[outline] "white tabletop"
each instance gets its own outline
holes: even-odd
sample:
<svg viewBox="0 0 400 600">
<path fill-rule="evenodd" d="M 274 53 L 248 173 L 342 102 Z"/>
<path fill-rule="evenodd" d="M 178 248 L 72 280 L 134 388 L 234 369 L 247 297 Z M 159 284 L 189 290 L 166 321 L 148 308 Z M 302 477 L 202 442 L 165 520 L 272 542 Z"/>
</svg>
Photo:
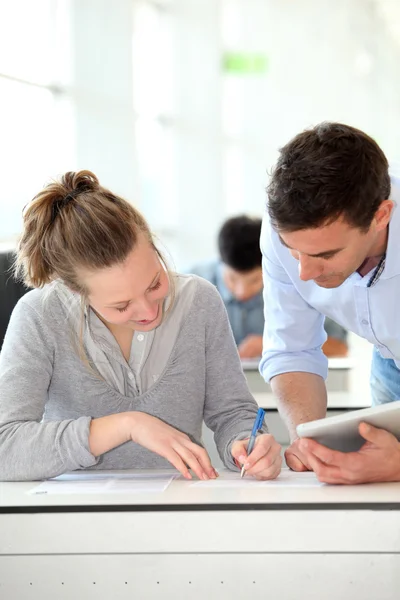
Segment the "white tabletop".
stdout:
<svg viewBox="0 0 400 600">
<path fill-rule="evenodd" d="M 356 393 L 348 391 L 328 391 L 327 405 L 328 409 L 333 410 L 349 409 L 352 410 L 363 408 L 367 408 L 371 406 L 371 402 L 369 397 L 362 393 Z M 276 398 L 272 393 L 266 392 L 253 392 L 253 396 L 259 406 L 265 409 L 270 409 L 277 410 L 277 403 Z"/>
<path fill-rule="evenodd" d="M 178 509 L 187 510 L 215 510 L 250 509 L 306 509 L 315 510 L 331 508 L 337 509 L 388 508 L 400 508 L 400 483 L 373 484 L 354 486 L 339 486 L 323 485 L 319 487 L 283 487 L 273 486 L 241 488 L 197 487 L 180 477 L 172 482 L 163 493 L 140 493 L 136 494 L 124 493 L 113 494 L 35 495 L 27 493 L 40 483 L 34 482 L 0 483 L 0 513 L 17 512 L 41 512 L 52 511 L 52 507 L 64 507 L 66 512 L 73 507 L 81 507 L 85 510 L 98 510 L 98 506 L 117 511 L 123 507 L 132 511 L 145 509 L 151 511 Z M 149 471 L 134 470 L 130 473 L 149 473 Z M 116 471 L 104 473 L 119 473 Z"/>
<path fill-rule="evenodd" d="M 366 392 L 363 386 L 346 383 L 344 389 L 329 389 L 328 383 L 328 409 L 337 410 L 366 408 L 371 405 L 369 390 Z M 253 379 L 258 375 L 261 381 L 262 379 L 258 372 L 259 359 L 251 359 L 242 362 L 243 369 L 248 379 L 250 388 L 255 399 L 259 406 L 265 409 L 277 410 L 277 401 L 268 384 L 259 385 L 258 379 Z M 341 358 L 329 358 L 328 363 L 330 375 L 331 377 L 345 373 L 349 373 L 354 378 L 353 368 L 355 364 L 354 360 L 350 357 L 345 357 Z"/>
</svg>

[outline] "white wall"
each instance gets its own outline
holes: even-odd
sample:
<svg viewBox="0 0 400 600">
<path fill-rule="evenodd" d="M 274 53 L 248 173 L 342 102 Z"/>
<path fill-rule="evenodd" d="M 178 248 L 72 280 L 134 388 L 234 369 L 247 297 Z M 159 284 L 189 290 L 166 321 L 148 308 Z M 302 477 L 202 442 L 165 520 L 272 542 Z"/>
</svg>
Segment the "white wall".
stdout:
<svg viewBox="0 0 400 600">
<path fill-rule="evenodd" d="M 176 259 L 179 264 L 188 264 L 214 251 L 216 229 L 224 217 L 222 167 L 222 117 L 220 108 L 221 100 L 221 73 L 220 68 L 221 52 L 219 3 L 214 0 L 179 0 L 173 4 L 176 17 L 176 69 L 177 85 L 175 121 L 177 141 L 177 189 L 178 219 L 175 226 L 176 246 Z"/>
<path fill-rule="evenodd" d="M 262 207 L 265 197 L 263 187 L 266 177 L 264 172 L 274 164 L 277 149 L 302 129 L 324 120 L 336 120 L 345 122 L 365 130 L 377 140 L 392 159 L 398 158 L 400 123 L 400 79 L 396 65 L 400 64 L 400 47 L 387 32 L 387 23 L 383 21 L 375 3 L 362 0 L 321 0 L 281 1 L 265 0 L 224 0 L 223 5 L 228 21 L 224 31 L 224 45 L 232 50 L 262 52 L 269 58 L 269 69 L 265 76 L 224 76 L 233 89 L 223 108 L 228 112 L 230 103 L 236 99 L 237 109 L 231 116 L 227 135 L 243 151 L 243 167 L 241 191 L 243 201 L 242 206 L 254 211 Z"/>
<path fill-rule="evenodd" d="M 134 128 L 132 46 L 133 24 L 133 0 L 121 0 L 111 3 L 107 0 L 71 0 L 71 30 L 73 53 L 72 63 L 73 81 L 71 92 L 75 109 L 76 169 L 90 169 L 98 175 L 104 185 L 132 200 L 137 196 L 137 184 Z"/>
<path fill-rule="evenodd" d="M 163 201 L 162 189 L 158 202 L 147 202 L 146 194 L 140 197 L 141 205 L 172 251 L 179 267 L 215 253 L 215 232 L 226 216 L 243 211 L 261 214 L 264 208 L 267 173 L 276 159 L 277 149 L 299 131 L 322 120 L 339 120 L 360 127 L 376 138 L 391 159 L 398 160 L 400 128 L 400 82 L 396 65 L 400 64 L 400 47 L 394 36 L 388 34 L 388 22 L 382 18 L 379 2 L 360 0 L 319 0 L 279 0 L 170 0 L 166 5 L 172 34 L 175 95 L 171 110 L 164 115 L 169 125 L 168 131 L 174 138 L 176 193 L 173 201 L 176 220 L 171 224 L 169 203 Z M 266 73 L 237 75 L 223 72 L 222 58 L 225 51 L 265 54 L 270 65 Z"/>
</svg>

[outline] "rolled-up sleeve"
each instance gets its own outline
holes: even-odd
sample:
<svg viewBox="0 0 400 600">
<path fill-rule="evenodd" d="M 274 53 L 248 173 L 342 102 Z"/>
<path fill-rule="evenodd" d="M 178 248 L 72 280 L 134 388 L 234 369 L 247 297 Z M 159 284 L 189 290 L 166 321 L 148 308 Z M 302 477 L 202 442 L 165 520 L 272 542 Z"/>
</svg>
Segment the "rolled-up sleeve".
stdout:
<svg viewBox="0 0 400 600">
<path fill-rule="evenodd" d="M 314 308 L 310 306 L 297 290 L 274 248 L 274 243 L 281 243 L 272 239 L 274 235 L 268 217 L 264 217 L 261 236 L 261 247 L 263 258 L 264 302 L 265 324 L 263 342 L 263 353 L 260 365 L 260 373 L 267 382 L 277 375 L 289 372 L 307 372 L 319 375 L 325 379 L 327 375 L 328 364 L 327 359 L 322 351 L 322 346 L 327 337 L 324 328 L 324 316 Z"/>
</svg>

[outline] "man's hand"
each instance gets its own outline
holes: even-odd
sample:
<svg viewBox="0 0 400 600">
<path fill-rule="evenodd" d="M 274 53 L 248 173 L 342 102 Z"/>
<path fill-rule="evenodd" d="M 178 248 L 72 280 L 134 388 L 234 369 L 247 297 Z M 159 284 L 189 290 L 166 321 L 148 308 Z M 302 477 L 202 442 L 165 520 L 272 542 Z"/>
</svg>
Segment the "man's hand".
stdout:
<svg viewBox="0 0 400 600">
<path fill-rule="evenodd" d="M 263 344 L 262 340 L 262 336 L 253 334 L 248 336 L 239 344 L 238 349 L 240 358 L 254 358 L 262 356 L 262 348 Z"/>
<path fill-rule="evenodd" d="M 329 449 L 310 439 L 298 440 L 298 445 L 303 456 L 321 482 L 336 484 L 356 484 L 374 482 L 381 482 L 400 481 L 400 443 L 393 435 L 384 430 L 377 428 L 362 422 L 359 427 L 359 433 L 367 441 L 358 452 L 343 453 Z"/>
<path fill-rule="evenodd" d="M 238 466 L 245 466 L 246 474 L 261 480 L 275 479 L 279 474 L 281 470 L 282 459 L 280 454 L 281 450 L 281 446 L 277 443 L 271 434 L 262 434 L 256 437 L 254 448 L 248 457 L 247 454 L 248 439 L 235 441 L 232 445 L 231 453 Z"/>
<path fill-rule="evenodd" d="M 296 439 L 285 451 L 285 458 L 287 466 L 294 471 L 303 471 L 312 470 L 312 469 L 306 455 L 302 450 L 300 446 L 300 440 Z"/>
</svg>

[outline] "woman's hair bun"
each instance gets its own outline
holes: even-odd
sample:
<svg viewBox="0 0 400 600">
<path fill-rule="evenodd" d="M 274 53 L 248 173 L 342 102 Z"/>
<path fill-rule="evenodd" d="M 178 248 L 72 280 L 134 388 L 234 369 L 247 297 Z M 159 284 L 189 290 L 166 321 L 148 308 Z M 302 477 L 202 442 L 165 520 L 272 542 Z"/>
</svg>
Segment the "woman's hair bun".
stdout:
<svg viewBox="0 0 400 600">
<path fill-rule="evenodd" d="M 90 170 L 82 170 L 75 172 L 68 172 L 63 175 L 60 180 L 61 186 L 65 189 L 65 193 L 69 194 L 73 193 L 77 194 L 85 192 L 91 192 L 99 190 L 99 182 L 97 177 Z"/>
</svg>

